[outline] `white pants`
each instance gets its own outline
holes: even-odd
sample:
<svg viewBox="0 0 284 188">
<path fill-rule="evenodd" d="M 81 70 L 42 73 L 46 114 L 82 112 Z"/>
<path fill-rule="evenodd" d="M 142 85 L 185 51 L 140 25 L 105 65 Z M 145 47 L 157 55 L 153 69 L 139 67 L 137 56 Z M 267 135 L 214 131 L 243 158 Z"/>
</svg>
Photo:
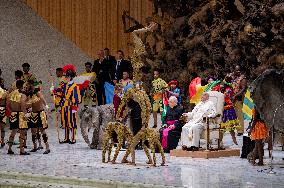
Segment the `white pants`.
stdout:
<svg viewBox="0 0 284 188">
<path fill-rule="evenodd" d="M 198 124 L 193 122 L 188 122 L 182 127 L 181 140 L 181 145 L 184 146 L 190 147 L 192 146 L 199 147 L 199 144 L 200 138 L 203 128 L 202 124 Z"/>
</svg>

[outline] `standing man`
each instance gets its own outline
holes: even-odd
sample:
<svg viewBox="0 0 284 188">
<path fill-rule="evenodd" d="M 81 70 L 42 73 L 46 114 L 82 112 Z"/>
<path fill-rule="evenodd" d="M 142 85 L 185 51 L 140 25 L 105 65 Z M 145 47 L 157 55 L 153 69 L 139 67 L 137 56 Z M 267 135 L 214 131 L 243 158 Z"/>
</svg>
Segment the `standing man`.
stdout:
<svg viewBox="0 0 284 188">
<path fill-rule="evenodd" d="M 96 61 L 95 59 L 93 66 L 92 71 L 96 73 L 97 78 L 95 84 L 97 92 L 97 97 L 98 105 L 102 105 L 105 104 L 106 100 L 105 95 L 105 91 L 104 86 L 105 82 L 111 82 L 110 76 L 111 72 L 111 67 L 107 62 L 104 57 L 104 51 L 102 50 L 101 49 L 98 53 L 98 57 L 99 57 Z"/>
<path fill-rule="evenodd" d="M 57 80 L 54 84 L 54 87 L 52 91 L 51 89 L 51 94 L 55 96 L 54 99 L 55 111 L 58 111 L 58 108 L 60 111 L 59 107 L 60 109 L 60 104 L 62 96 L 62 92 L 61 90 L 62 84 L 63 86 L 66 82 L 66 81 L 63 75 L 63 69 L 61 68 L 57 68 L 56 70 L 56 74 Z"/>
<path fill-rule="evenodd" d="M 156 128 L 157 126 L 157 114 L 159 111 L 161 115 L 163 111 L 163 96 L 164 88 L 165 90 L 168 86 L 168 85 L 164 80 L 159 77 L 159 72 L 156 68 L 154 71 L 154 80 L 152 81 L 152 85 L 151 94 L 153 98 L 153 114 L 154 124 L 153 128 Z"/>
<path fill-rule="evenodd" d="M 13 82 L 11 88 L 10 87 L 9 92 L 11 92 L 17 89 L 16 84 L 17 81 L 19 80 L 23 80 L 23 72 L 21 70 L 17 70 L 16 72 L 15 70 L 15 82 Z"/>
<path fill-rule="evenodd" d="M 47 120 L 47 116 L 45 110 L 45 109 L 48 110 L 49 108 L 44 98 L 42 93 L 41 93 L 39 88 L 39 83 L 38 83 L 31 80 L 28 83 L 28 89 L 27 93 L 29 94 L 28 99 L 28 106 L 32 108 L 32 112 L 30 112 L 30 116 L 28 119 L 28 125 L 30 129 L 31 127 L 32 137 L 32 141 L 34 145 L 34 148 L 29 152 L 35 152 L 40 149 L 37 146 L 36 140 L 41 138 L 37 138 L 38 134 L 36 133 L 41 132 L 43 140 L 46 146 L 46 151 L 42 154 L 46 154 L 50 153 L 50 151 L 48 141 L 48 137 L 46 131 L 48 127 Z"/>
<path fill-rule="evenodd" d="M 104 58 L 107 62 L 108 64 L 112 65 L 116 63 L 116 60 L 114 56 L 110 55 L 110 50 L 107 48 L 105 48 L 104 51 Z"/>
<path fill-rule="evenodd" d="M 35 82 L 37 82 L 36 76 L 34 74 L 30 73 L 30 65 L 28 63 L 24 63 L 22 66 L 23 70 L 23 81 L 25 81 L 25 84 L 29 83 L 30 81 Z M 43 149 L 42 145 L 41 144 L 41 138 L 40 138 L 41 136 L 39 132 L 37 132 L 37 136 L 39 144 L 39 148 L 38 146 L 39 149 Z M 26 146 L 26 143 L 25 144 Z"/>
<path fill-rule="evenodd" d="M 9 118 L 10 122 L 10 128 L 11 132 L 8 143 L 9 147 L 8 152 L 8 154 L 15 154 L 12 150 L 12 146 L 14 141 L 14 138 L 18 130 L 20 134 L 19 138 L 20 142 L 20 155 L 29 155 L 29 153 L 25 152 L 24 148 L 24 144 L 26 140 L 26 134 L 28 127 L 27 123 L 27 119 L 29 116 L 26 109 L 27 109 L 26 101 L 27 99 L 26 95 L 23 93 L 25 92 L 23 88 L 24 84 L 24 80 L 17 80 L 16 83 L 16 87 L 17 89 L 13 91 L 9 94 L 8 100 L 8 104 L 10 111 L 11 109 L 11 114 Z"/>
<path fill-rule="evenodd" d="M 0 121 L 1 137 L 0 142 L 1 144 L 1 148 L 5 146 L 5 133 L 6 117 L 6 105 L 7 91 L 2 88 L 1 84 L 0 87 Z"/>
<path fill-rule="evenodd" d="M 78 105 L 81 101 L 80 91 L 78 86 L 75 84 L 73 80 L 76 75 L 75 68 L 73 65 L 67 65 L 63 67 L 63 69 L 64 73 L 67 80 L 67 83 L 63 85 L 62 92 L 61 113 L 62 120 L 62 124 L 65 129 L 65 140 L 60 143 L 64 143 L 75 144 L 76 142 L 77 119 L 76 114 L 78 110 Z"/>
<path fill-rule="evenodd" d="M 241 69 L 239 65 L 238 64 L 235 68 L 235 72 L 233 74 L 234 79 L 233 82 L 233 87 L 235 95 L 231 98 L 234 103 L 235 108 L 238 119 L 240 123 L 241 128 L 239 129 L 238 130 L 238 134 L 239 136 L 243 134 L 244 132 L 244 118 L 242 109 L 243 107 L 244 96 L 247 89 L 247 80 L 245 76 L 241 71 Z"/>
<path fill-rule="evenodd" d="M 115 64 L 113 64 L 112 71 L 112 80 L 114 84 L 118 83 L 123 77 L 123 72 L 127 72 L 131 74 L 132 73 L 132 69 L 131 62 L 124 59 L 124 52 L 122 50 L 118 50 L 117 53 L 117 60 Z"/>
<path fill-rule="evenodd" d="M 2 74 L 2 70 L 0 68 L 0 86 L 3 90 L 5 88 L 4 85 L 4 80 L 1 76 Z"/>
<path fill-rule="evenodd" d="M 28 63 L 24 63 L 22 66 L 24 74 L 23 75 L 23 79 L 25 82 L 29 82 L 27 81 L 31 80 L 35 82 L 37 81 L 37 80 L 34 74 L 33 74 L 29 72 L 30 70 L 30 65 Z"/>
</svg>

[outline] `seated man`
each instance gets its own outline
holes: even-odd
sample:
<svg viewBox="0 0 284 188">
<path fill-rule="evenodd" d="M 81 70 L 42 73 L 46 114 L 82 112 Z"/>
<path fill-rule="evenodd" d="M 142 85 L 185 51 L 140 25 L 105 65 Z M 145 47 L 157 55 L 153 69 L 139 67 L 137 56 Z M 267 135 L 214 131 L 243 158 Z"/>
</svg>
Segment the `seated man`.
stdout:
<svg viewBox="0 0 284 188">
<path fill-rule="evenodd" d="M 203 118 L 206 117 L 214 117 L 216 114 L 216 110 L 213 102 L 209 100 L 209 94 L 207 93 L 203 93 L 201 98 L 201 102 L 198 103 L 191 112 L 183 114 L 184 115 L 188 116 L 189 120 L 182 128 L 181 141 L 183 151 L 184 150 L 193 151 L 197 151 L 199 148 L 199 143 L 204 123 L 203 122 Z"/>
<path fill-rule="evenodd" d="M 169 152 L 171 150 L 176 148 L 178 144 L 181 134 L 183 124 L 179 121 L 179 119 L 182 115 L 182 108 L 176 104 L 179 102 L 175 96 L 171 96 L 169 99 L 169 106 L 168 111 L 167 111 L 165 120 L 166 124 L 160 129 L 161 139 L 162 146 L 165 152 Z"/>
</svg>

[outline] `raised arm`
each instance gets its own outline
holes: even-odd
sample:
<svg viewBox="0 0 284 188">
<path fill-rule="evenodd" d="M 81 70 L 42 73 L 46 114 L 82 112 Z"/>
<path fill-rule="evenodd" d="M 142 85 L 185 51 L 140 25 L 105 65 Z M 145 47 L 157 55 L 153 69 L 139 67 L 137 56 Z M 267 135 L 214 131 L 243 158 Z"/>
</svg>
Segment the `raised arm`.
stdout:
<svg viewBox="0 0 284 188">
<path fill-rule="evenodd" d="M 154 28 L 157 24 L 155 22 L 151 22 L 147 27 L 139 29 L 133 31 L 133 33 L 143 33 L 149 31 L 153 31 Z"/>
</svg>

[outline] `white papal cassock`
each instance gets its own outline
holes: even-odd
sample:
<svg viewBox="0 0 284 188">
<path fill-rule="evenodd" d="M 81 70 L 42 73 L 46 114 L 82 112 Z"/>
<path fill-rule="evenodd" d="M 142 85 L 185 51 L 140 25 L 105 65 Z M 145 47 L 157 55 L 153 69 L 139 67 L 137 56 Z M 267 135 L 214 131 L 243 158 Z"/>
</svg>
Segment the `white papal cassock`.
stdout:
<svg viewBox="0 0 284 188">
<path fill-rule="evenodd" d="M 189 121 L 182 127 L 181 140 L 181 144 L 188 147 L 195 146 L 195 147 L 199 147 L 199 143 L 202 129 L 204 128 L 203 125 L 205 124 L 201 121 L 203 121 L 203 117 L 212 117 L 216 116 L 216 110 L 213 102 L 208 100 L 204 102 L 202 102 L 202 101 L 197 104 L 191 112 L 186 113 L 187 116 Z"/>
</svg>

